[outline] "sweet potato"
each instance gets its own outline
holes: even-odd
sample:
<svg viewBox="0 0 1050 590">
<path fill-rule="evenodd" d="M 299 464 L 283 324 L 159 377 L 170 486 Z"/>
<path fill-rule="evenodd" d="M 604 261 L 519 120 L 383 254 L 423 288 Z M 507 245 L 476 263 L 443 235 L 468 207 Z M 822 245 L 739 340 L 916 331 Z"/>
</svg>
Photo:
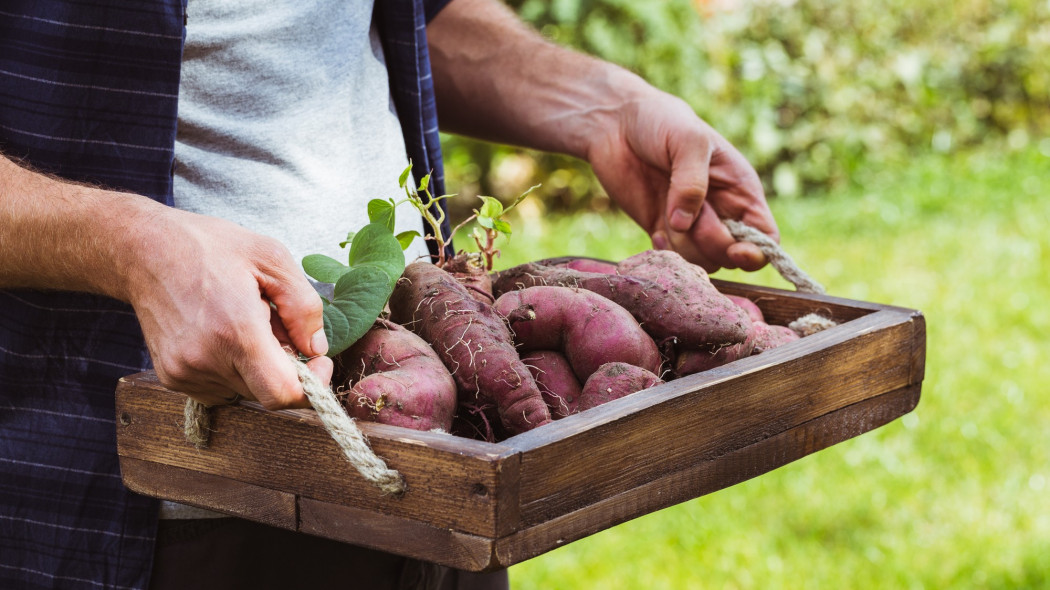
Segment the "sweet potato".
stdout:
<svg viewBox="0 0 1050 590">
<path fill-rule="evenodd" d="M 420 430 L 450 430 L 456 409 L 457 391 L 454 380 L 431 347 L 417 335 L 392 322 L 378 320 L 371 329 L 353 345 L 335 358 L 337 373 L 337 392 L 349 415 L 356 418 Z"/>
<path fill-rule="evenodd" d="M 584 272 L 603 274 L 617 274 L 617 267 L 616 263 L 587 258 L 565 257 L 560 258 L 552 258 L 535 261 L 535 263 L 546 266 L 559 267 Z"/>
<path fill-rule="evenodd" d="M 725 364 L 753 354 L 755 341 L 753 330 L 743 342 L 726 346 L 705 349 L 698 348 L 680 352 L 676 357 L 673 366 L 673 373 L 677 378 L 712 369 Z"/>
<path fill-rule="evenodd" d="M 407 266 L 390 299 L 391 320 L 408 327 L 431 345 L 455 380 L 459 389 L 460 403 L 478 407 L 493 405 L 497 408 L 499 420 L 510 434 L 517 434 L 550 422 L 550 414 L 534 379 L 518 356 L 510 331 L 503 319 L 489 306 L 470 297 L 466 288 L 445 271 L 429 263 L 420 261 Z"/>
<path fill-rule="evenodd" d="M 559 352 L 547 350 L 537 350 L 522 355 L 522 359 L 531 372 L 550 411 L 553 419 L 559 419 L 575 413 L 579 400 L 582 388 L 580 382 L 565 356 Z"/>
<path fill-rule="evenodd" d="M 744 341 L 750 329 L 750 320 L 746 313 L 713 287 L 700 267 L 684 267 L 667 264 L 664 255 L 654 255 L 648 267 L 636 259 L 629 270 L 647 275 L 642 277 L 609 274 L 580 272 L 568 268 L 526 264 L 497 273 L 493 281 L 494 294 L 498 297 L 510 291 L 540 285 L 557 285 L 585 289 L 602 295 L 628 310 L 661 347 L 671 345 L 678 351 L 713 346 L 726 346 Z M 689 264 L 679 257 L 680 263 Z"/>
<path fill-rule="evenodd" d="M 461 252 L 446 262 L 442 268 L 453 276 L 460 284 L 464 285 L 471 297 L 478 301 L 491 305 L 495 299 L 493 295 L 491 278 L 485 269 L 484 262 L 480 255 Z"/>
<path fill-rule="evenodd" d="M 728 299 L 746 311 L 752 322 L 761 321 L 765 321 L 764 315 L 760 308 L 752 301 L 746 297 L 731 295 L 725 295 Z"/>
<path fill-rule="evenodd" d="M 659 377 L 651 372 L 641 368 L 624 363 L 613 362 L 603 365 L 588 379 L 584 385 L 577 408 L 579 412 L 601 405 L 628 395 L 664 383 Z"/>
<path fill-rule="evenodd" d="M 786 326 L 774 325 L 768 324 L 764 322 L 756 322 L 753 328 L 755 345 L 752 354 L 758 354 L 799 339 L 801 336 Z"/>
<path fill-rule="evenodd" d="M 538 350 L 557 350 L 563 353 L 579 379 L 582 383 L 602 364 L 619 361 L 643 367 L 652 372 L 659 372 L 662 359 L 653 340 L 627 311 L 613 302 L 591 291 L 551 286 L 538 286 L 504 293 L 496 301 L 493 308 L 508 320 L 515 341 L 523 353 Z"/>
</svg>

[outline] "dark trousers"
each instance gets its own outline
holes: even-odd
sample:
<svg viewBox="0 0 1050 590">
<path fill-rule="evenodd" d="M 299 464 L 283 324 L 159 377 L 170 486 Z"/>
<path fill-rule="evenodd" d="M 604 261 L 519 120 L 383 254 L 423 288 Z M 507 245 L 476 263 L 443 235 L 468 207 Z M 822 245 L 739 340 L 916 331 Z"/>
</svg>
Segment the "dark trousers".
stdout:
<svg viewBox="0 0 1050 590">
<path fill-rule="evenodd" d="M 150 590 L 236 590 L 241 588 L 255 590 L 328 590 L 510 590 L 506 569 L 481 575 L 272 527 L 236 518 L 219 519 L 160 520 Z"/>
</svg>

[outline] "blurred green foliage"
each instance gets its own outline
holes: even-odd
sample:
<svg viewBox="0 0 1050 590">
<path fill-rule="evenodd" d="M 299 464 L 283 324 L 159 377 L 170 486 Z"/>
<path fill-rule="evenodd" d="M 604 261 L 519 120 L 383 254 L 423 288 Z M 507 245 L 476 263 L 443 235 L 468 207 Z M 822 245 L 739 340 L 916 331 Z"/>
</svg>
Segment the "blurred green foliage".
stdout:
<svg viewBox="0 0 1050 590">
<path fill-rule="evenodd" d="M 863 162 L 903 164 L 922 151 L 948 152 L 991 141 L 1019 149 L 1050 132 L 1050 3 L 1046 0 L 889 0 L 874 3 L 857 0 L 721 0 L 717 9 L 700 0 L 509 0 L 521 16 L 551 40 L 609 60 L 635 72 L 659 88 L 681 97 L 744 153 L 760 173 L 770 195 L 793 196 L 849 184 Z M 569 158 L 447 136 L 445 145 L 450 188 L 462 193 L 513 197 L 532 184 L 542 183 L 541 200 L 547 209 L 606 209 L 610 205 L 584 163 Z"/>
</svg>

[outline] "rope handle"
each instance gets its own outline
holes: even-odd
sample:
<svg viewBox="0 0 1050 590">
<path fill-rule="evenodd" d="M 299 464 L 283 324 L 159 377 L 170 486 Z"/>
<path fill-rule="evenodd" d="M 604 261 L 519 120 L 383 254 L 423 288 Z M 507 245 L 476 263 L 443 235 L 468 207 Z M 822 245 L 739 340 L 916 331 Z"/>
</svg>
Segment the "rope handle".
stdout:
<svg viewBox="0 0 1050 590">
<path fill-rule="evenodd" d="M 813 294 L 826 294 L 825 288 L 802 270 L 781 246 L 764 233 L 738 220 L 723 219 L 723 222 L 736 240 L 749 242 L 755 244 L 784 279 L 793 284 L 798 292 Z M 803 337 L 838 325 L 835 321 L 815 313 L 809 313 L 791 322 L 786 326 Z"/>
<path fill-rule="evenodd" d="M 338 445 L 347 459 L 363 477 L 387 495 L 399 496 L 405 492 L 406 485 L 400 473 L 388 467 L 384 460 L 376 455 L 354 420 L 343 409 L 331 388 L 321 382 L 308 368 L 306 364 L 294 357 L 290 357 L 307 397 L 326 429 Z M 210 408 L 193 398 L 188 398 L 184 410 L 184 433 L 188 441 L 198 448 L 206 448 L 211 428 Z"/>
<path fill-rule="evenodd" d="M 793 284 L 797 291 L 804 293 L 821 294 L 827 293 L 824 287 L 799 268 L 792 258 L 777 243 L 764 233 L 738 220 L 723 219 L 723 222 L 736 240 L 749 242 L 755 244 L 784 279 Z"/>
</svg>

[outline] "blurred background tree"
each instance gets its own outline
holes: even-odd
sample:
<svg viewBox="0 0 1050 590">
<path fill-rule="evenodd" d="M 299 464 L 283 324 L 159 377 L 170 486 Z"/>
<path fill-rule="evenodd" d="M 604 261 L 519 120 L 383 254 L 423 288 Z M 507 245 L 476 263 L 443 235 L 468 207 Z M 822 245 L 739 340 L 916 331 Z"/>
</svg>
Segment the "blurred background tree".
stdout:
<svg viewBox="0 0 1050 590">
<path fill-rule="evenodd" d="M 770 196 L 793 197 L 857 182 L 854 176 L 864 163 L 904 164 L 920 152 L 948 152 L 994 142 L 1020 148 L 1050 130 L 1050 3 L 1045 0 L 888 0 L 876 3 L 851 0 L 511 0 L 507 3 L 547 38 L 621 65 L 666 91 L 681 97 L 744 153 L 758 170 Z M 508 200 L 534 184 L 542 184 L 533 203 L 552 211 L 607 210 L 611 205 L 585 164 L 572 158 L 446 136 L 444 141 L 449 189 L 466 196 L 484 194 Z M 457 199 L 458 206 L 470 209 L 473 199 Z"/>
</svg>

